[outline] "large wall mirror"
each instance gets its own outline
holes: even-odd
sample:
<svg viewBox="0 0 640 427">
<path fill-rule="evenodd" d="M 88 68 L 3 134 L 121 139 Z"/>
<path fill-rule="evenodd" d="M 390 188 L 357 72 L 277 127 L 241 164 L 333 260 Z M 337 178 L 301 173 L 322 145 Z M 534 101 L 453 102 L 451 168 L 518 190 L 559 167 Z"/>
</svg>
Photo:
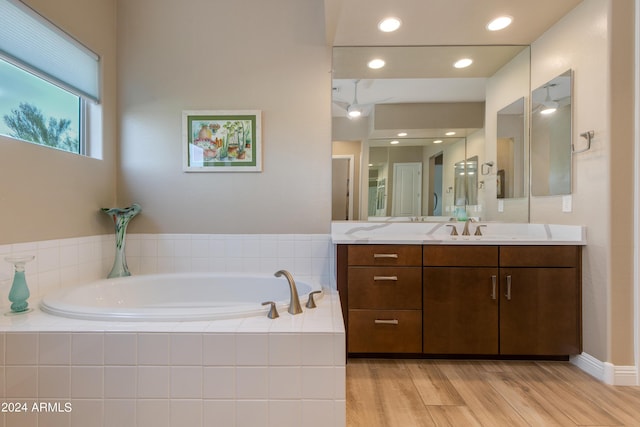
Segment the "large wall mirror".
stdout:
<svg viewBox="0 0 640 427">
<path fill-rule="evenodd" d="M 569 70 L 535 89 L 532 93 L 531 138 L 531 165 L 532 183 L 531 187 L 532 195 L 537 196 L 562 195 L 571 194 L 571 152 L 572 104 L 571 100 L 572 88 L 572 71 Z"/>
<path fill-rule="evenodd" d="M 498 167 L 506 172 L 505 160 L 500 161 L 498 151 L 498 111 L 516 99 L 528 99 L 529 92 L 530 54 L 528 46 L 416 46 L 412 47 L 333 47 L 333 155 L 353 155 L 355 168 L 353 191 L 347 191 L 348 182 L 333 187 L 343 189 L 333 196 L 337 203 L 351 203 L 353 210 L 339 209 L 333 220 L 448 220 L 461 208 L 483 220 L 528 222 L 528 200 L 526 193 L 528 170 L 520 165 L 526 159 L 513 159 L 509 168 L 514 205 L 498 206 Z M 383 59 L 387 65 L 380 69 L 369 69 L 366 63 L 375 58 Z M 524 157 L 525 140 L 514 136 L 514 150 Z M 472 65 L 466 68 L 456 68 L 453 63 L 463 58 L 473 59 Z M 349 114 L 360 114 L 355 119 Z"/>
</svg>

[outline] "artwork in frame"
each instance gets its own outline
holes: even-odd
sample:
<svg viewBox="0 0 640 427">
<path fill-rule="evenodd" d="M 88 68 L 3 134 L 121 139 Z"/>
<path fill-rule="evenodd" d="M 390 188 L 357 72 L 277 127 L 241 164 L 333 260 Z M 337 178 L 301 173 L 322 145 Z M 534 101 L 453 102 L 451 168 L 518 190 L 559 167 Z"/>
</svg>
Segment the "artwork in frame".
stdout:
<svg viewBox="0 0 640 427">
<path fill-rule="evenodd" d="M 261 110 L 187 110 L 182 113 L 183 125 L 183 171 L 188 172 L 258 172 L 262 170 Z"/>
</svg>

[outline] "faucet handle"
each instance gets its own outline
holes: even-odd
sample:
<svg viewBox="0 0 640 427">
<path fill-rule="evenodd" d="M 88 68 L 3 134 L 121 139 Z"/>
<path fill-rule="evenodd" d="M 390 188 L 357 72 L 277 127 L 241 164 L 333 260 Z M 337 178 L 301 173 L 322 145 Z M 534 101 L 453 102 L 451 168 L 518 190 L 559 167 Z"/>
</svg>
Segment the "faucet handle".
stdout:
<svg viewBox="0 0 640 427">
<path fill-rule="evenodd" d="M 318 291 L 314 291 L 309 294 L 308 296 L 308 300 L 305 306 L 308 308 L 316 308 L 316 304 L 314 298 L 314 294 L 319 294 L 323 291 L 319 290 Z"/>
<path fill-rule="evenodd" d="M 447 227 L 452 227 L 452 229 L 450 235 L 453 236 L 457 236 L 458 234 L 457 230 L 455 226 L 456 225 L 451 224 L 447 224 Z"/>
<path fill-rule="evenodd" d="M 480 224 L 476 227 L 474 235 L 477 236 L 482 236 L 481 226 L 482 227 L 486 227 L 486 225 L 484 224 Z"/>
<path fill-rule="evenodd" d="M 268 318 L 273 319 L 278 318 L 279 314 L 276 308 L 276 306 L 275 302 L 271 301 L 267 301 L 262 303 L 263 306 L 271 304 L 270 305 L 270 309 L 267 315 Z"/>
</svg>

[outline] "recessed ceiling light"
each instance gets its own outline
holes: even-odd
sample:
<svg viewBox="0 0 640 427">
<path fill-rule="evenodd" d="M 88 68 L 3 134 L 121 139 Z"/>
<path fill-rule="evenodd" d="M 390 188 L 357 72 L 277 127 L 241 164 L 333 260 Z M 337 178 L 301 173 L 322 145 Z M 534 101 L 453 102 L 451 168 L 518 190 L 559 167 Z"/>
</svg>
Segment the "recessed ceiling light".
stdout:
<svg viewBox="0 0 640 427">
<path fill-rule="evenodd" d="M 513 19 L 512 17 L 508 16 L 501 16 L 494 19 L 490 22 L 487 24 L 486 28 L 490 31 L 498 31 L 503 29 L 507 27 L 512 23 Z"/>
<path fill-rule="evenodd" d="M 408 135 L 407 132 L 400 132 L 396 135 L 399 137 L 403 137 Z"/>
<path fill-rule="evenodd" d="M 469 58 L 464 58 L 455 62 L 454 65 L 455 68 L 465 68 L 469 66 L 473 63 L 473 60 Z"/>
<path fill-rule="evenodd" d="M 442 140 L 434 140 L 433 143 L 435 144 L 439 144 L 443 142 Z"/>
<path fill-rule="evenodd" d="M 391 143 L 390 144 L 394 145 L 399 144 L 399 141 L 397 140 L 393 140 L 389 142 Z"/>
<path fill-rule="evenodd" d="M 381 59 L 377 58 L 376 59 L 372 59 L 372 60 L 368 62 L 368 67 L 372 69 L 379 69 L 385 66 L 385 61 Z"/>
<path fill-rule="evenodd" d="M 378 23 L 378 27 L 380 31 L 385 32 L 392 32 L 397 30 L 401 25 L 401 21 L 399 18 L 393 17 L 389 17 L 382 20 Z"/>
<path fill-rule="evenodd" d="M 452 131 L 445 133 L 446 136 L 452 136 L 456 134 L 456 132 Z"/>
</svg>

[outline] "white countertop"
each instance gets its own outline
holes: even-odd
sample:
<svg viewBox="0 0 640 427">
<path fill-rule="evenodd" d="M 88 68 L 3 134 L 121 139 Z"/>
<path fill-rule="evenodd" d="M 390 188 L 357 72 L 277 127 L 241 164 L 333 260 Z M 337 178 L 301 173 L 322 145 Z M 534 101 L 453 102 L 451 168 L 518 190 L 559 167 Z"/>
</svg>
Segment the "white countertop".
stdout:
<svg viewBox="0 0 640 427">
<path fill-rule="evenodd" d="M 470 222 L 468 226 L 471 236 L 462 236 L 465 222 L 383 222 L 361 221 L 333 221 L 331 228 L 332 243 L 337 244 L 420 244 L 471 245 L 586 245 L 586 230 L 585 226 L 569 225 L 483 222 Z M 458 232 L 458 236 L 451 236 L 451 227 L 455 227 Z M 482 236 L 473 235 L 480 225 Z"/>
</svg>

